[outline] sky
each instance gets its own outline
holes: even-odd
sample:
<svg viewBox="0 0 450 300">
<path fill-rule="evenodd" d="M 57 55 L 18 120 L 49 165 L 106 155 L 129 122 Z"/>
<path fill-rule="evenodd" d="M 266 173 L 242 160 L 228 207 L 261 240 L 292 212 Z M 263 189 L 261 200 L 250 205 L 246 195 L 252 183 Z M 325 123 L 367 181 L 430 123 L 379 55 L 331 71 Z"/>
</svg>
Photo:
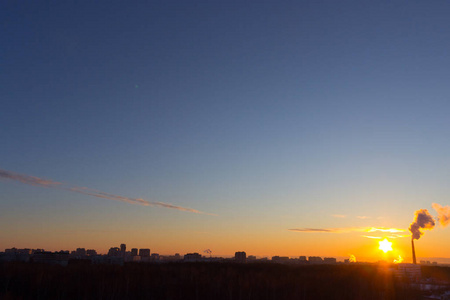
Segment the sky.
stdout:
<svg viewBox="0 0 450 300">
<path fill-rule="evenodd" d="M 148 248 L 159 254 L 198 252 L 211 248 L 213 255 L 232 255 L 237 251 L 246 251 L 248 255 L 266 256 L 281 255 L 355 256 L 369 261 L 385 259 L 376 239 L 363 236 L 388 237 L 393 233 L 366 230 L 374 227 L 403 229 L 393 241 L 393 254 L 411 259 L 409 228 L 416 210 L 427 209 L 436 218 L 432 204 L 450 205 L 450 100 L 450 3 L 446 1 L 304 1 L 127 1 L 1 2 L 0 7 L 0 140 L 0 248 L 43 248 L 51 251 L 83 247 L 104 253 L 124 242 L 128 248 Z M 450 229 L 436 221 L 436 226 L 416 241 L 417 257 L 448 257 Z"/>
</svg>

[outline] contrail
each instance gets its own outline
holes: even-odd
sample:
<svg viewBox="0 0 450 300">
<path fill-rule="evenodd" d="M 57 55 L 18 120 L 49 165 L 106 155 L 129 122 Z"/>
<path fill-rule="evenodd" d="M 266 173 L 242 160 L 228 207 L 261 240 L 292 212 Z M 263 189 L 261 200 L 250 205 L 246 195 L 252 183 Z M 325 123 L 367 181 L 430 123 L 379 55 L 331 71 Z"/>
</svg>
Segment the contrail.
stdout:
<svg viewBox="0 0 450 300">
<path fill-rule="evenodd" d="M 42 179 L 37 177 L 26 175 L 24 175 L 0 169 L 0 178 L 14 180 L 23 183 L 36 186 L 52 187 L 56 187 L 62 185 L 61 183 L 50 180 Z"/>
<path fill-rule="evenodd" d="M 133 198 L 115 195 L 84 187 L 79 187 L 65 184 L 51 180 L 36 177 L 28 175 L 20 174 L 5 170 L 0 169 L 0 179 L 17 181 L 29 185 L 60 189 L 95 197 L 117 201 L 145 206 L 154 206 L 167 208 L 194 213 L 210 215 L 217 215 L 204 212 L 195 209 L 178 206 L 167 203 L 155 201 L 149 201 L 139 198 Z"/>
</svg>

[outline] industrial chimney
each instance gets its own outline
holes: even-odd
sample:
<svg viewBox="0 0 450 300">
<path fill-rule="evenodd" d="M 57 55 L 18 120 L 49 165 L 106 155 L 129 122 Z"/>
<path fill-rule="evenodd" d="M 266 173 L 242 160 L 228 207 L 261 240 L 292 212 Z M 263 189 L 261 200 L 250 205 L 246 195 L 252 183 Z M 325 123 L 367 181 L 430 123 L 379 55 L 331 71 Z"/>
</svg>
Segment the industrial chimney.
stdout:
<svg viewBox="0 0 450 300">
<path fill-rule="evenodd" d="M 419 230 L 424 229 L 430 230 L 433 229 L 435 225 L 435 221 L 433 217 L 426 209 L 420 209 L 416 211 L 415 210 L 415 215 L 414 222 L 410 224 L 410 225 L 409 229 L 412 235 L 412 239 L 411 241 L 412 245 L 413 263 L 416 264 L 416 260 L 414 244 L 414 239 L 420 239 L 420 238 L 423 234 L 424 233 Z"/>
<path fill-rule="evenodd" d="M 411 239 L 412 245 L 412 250 L 413 260 L 413 264 L 416 264 L 416 258 L 414 244 L 414 240 L 413 238 Z"/>
</svg>

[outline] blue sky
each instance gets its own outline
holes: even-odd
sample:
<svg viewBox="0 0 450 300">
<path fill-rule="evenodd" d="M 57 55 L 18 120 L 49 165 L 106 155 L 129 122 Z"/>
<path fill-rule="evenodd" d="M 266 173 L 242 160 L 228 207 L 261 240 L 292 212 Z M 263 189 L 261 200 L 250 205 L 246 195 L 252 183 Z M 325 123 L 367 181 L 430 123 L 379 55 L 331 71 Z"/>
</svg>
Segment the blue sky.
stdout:
<svg viewBox="0 0 450 300">
<path fill-rule="evenodd" d="M 74 231 L 90 214 L 95 225 L 108 227 L 112 219 L 119 218 L 125 224 L 156 219 L 147 228 L 209 228 L 218 234 L 233 223 L 251 235 L 262 224 L 280 224 L 279 231 L 291 227 L 334 226 L 330 214 L 385 216 L 386 226 L 407 227 L 416 208 L 430 208 L 432 202 L 448 203 L 449 157 L 449 93 L 450 4 L 445 1 L 265 1 L 261 3 L 184 1 L 65 3 L 20 3 L 9 1 L 1 4 L 2 38 L 0 49 L 0 136 L 3 141 L 0 153 L 2 169 L 130 197 L 160 201 L 218 214 L 218 217 L 192 215 L 159 208 L 130 208 L 125 204 L 1 181 L 0 209 L 12 219 L 4 227 L 31 218 L 49 227 L 66 225 L 72 219 Z M 9 236 L 2 236 L 1 243 L 12 247 Z M 64 215 L 62 219 L 49 219 L 48 215 Z M 117 209 L 104 214 L 105 207 Z"/>
</svg>

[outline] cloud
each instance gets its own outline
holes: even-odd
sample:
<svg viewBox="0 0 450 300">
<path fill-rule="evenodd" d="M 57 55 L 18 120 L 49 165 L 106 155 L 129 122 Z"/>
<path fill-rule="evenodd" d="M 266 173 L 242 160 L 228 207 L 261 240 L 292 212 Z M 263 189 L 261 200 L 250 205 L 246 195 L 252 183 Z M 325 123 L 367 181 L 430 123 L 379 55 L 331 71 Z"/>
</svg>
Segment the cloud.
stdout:
<svg viewBox="0 0 450 300">
<path fill-rule="evenodd" d="M 393 228 L 375 227 L 371 227 L 366 231 L 369 232 L 379 232 L 377 231 L 383 232 L 396 233 L 400 232 L 404 232 L 407 231 L 403 229 Z"/>
<path fill-rule="evenodd" d="M 107 193 L 85 187 L 81 187 L 73 186 L 50 180 L 27 175 L 20 174 L 0 169 L 0 179 L 17 181 L 29 185 L 60 189 L 73 192 L 100 198 L 145 206 L 154 206 L 172 209 L 194 213 L 212 215 L 216 215 L 209 213 L 203 212 L 195 209 L 183 207 L 167 203 L 156 201 L 149 201 L 139 198 L 134 198 L 121 196 Z"/>
<path fill-rule="evenodd" d="M 315 233 L 340 233 L 356 231 L 362 231 L 357 229 L 359 228 L 295 228 L 293 229 L 289 229 L 287 230 L 296 232 Z"/>
<path fill-rule="evenodd" d="M 394 239 L 408 237 L 410 237 L 410 235 L 402 235 L 394 234 L 396 235 L 382 236 L 384 237 L 376 236 L 362 235 L 362 237 L 373 239 L 383 239 L 385 238 Z"/>
<path fill-rule="evenodd" d="M 336 233 L 341 232 L 339 228 L 321 229 L 323 228 L 300 228 L 298 229 L 288 229 L 289 231 L 302 232 L 321 232 L 332 233 Z"/>
<path fill-rule="evenodd" d="M 432 207 L 435 209 L 438 214 L 438 220 L 441 225 L 445 227 L 445 226 L 449 225 L 450 221 L 450 206 L 446 206 L 444 207 L 436 203 L 432 203 Z"/>
<path fill-rule="evenodd" d="M 408 235 L 402 234 L 394 234 L 396 235 L 391 235 L 387 237 L 395 239 L 396 238 L 401 238 L 410 237 L 409 233 Z"/>
<path fill-rule="evenodd" d="M 309 233 L 339 233 L 360 232 L 364 232 L 371 233 L 375 232 L 392 233 L 397 233 L 404 232 L 407 230 L 395 228 L 373 227 L 347 227 L 345 228 L 300 228 L 288 229 L 289 231 Z"/>
<path fill-rule="evenodd" d="M 345 215 L 335 214 L 331 215 L 336 218 L 345 218 L 348 216 Z"/>
</svg>

